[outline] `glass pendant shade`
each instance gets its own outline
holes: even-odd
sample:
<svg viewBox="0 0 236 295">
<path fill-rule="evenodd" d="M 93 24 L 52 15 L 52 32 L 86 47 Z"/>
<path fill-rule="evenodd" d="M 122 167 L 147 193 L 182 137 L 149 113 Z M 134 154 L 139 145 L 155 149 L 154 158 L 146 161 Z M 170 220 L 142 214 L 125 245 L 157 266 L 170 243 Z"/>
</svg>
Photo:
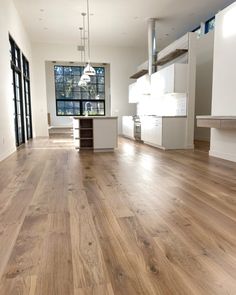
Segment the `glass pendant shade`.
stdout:
<svg viewBox="0 0 236 295">
<path fill-rule="evenodd" d="M 84 74 L 88 75 L 89 76 L 95 76 L 96 74 L 96 72 L 94 68 L 88 63 L 84 70 Z"/>
<path fill-rule="evenodd" d="M 80 81 L 85 81 L 83 82 L 89 83 L 91 80 L 90 76 L 84 73 L 81 77 Z"/>
<path fill-rule="evenodd" d="M 86 87 L 87 86 L 87 82 L 82 80 L 80 80 L 78 84 L 79 87 Z"/>
</svg>

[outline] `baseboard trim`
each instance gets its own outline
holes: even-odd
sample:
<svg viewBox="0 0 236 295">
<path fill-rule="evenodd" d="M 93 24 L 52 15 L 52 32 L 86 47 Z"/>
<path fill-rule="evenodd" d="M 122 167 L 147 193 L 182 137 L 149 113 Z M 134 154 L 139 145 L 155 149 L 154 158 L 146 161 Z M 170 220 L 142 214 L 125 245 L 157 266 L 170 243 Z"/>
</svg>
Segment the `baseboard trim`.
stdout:
<svg viewBox="0 0 236 295">
<path fill-rule="evenodd" d="M 224 153 L 213 150 L 210 150 L 209 153 L 210 156 L 226 160 L 233 162 L 236 162 L 236 154 Z"/>
<path fill-rule="evenodd" d="M 0 162 L 6 159 L 12 155 L 16 150 L 16 148 L 12 148 L 11 150 L 6 152 L 2 154 L 0 154 Z"/>
</svg>

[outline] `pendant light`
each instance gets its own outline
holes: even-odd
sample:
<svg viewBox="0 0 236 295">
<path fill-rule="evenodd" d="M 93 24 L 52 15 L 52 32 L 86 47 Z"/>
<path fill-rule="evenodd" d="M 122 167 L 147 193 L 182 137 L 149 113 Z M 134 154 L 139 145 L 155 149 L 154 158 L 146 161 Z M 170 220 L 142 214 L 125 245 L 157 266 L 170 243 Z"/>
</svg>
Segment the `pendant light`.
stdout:
<svg viewBox="0 0 236 295">
<path fill-rule="evenodd" d="M 81 62 L 83 63 L 85 59 L 85 49 L 83 43 L 83 27 L 81 27 L 79 28 L 80 32 L 80 38 L 81 54 Z M 78 84 L 79 87 L 85 87 L 87 86 L 87 82 L 83 80 L 80 79 L 79 83 Z M 82 49 L 83 47 L 83 51 Z"/>
<path fill-rule="evenodd" d="M 89 0 L 87 0 L 87 18 L 88 40 L 88 61 L 87 65 L 84 70 L 84 74 L 86 74 L 90 76 L 95 76 L 96 74 L 96 73 L 95 69 L 91 66 L 90 61 L 90 13 L 89 4 Z"/>
<path fill-rule="evenodd" d="M 84 72 L 80 79 L 79 84 L 79 86 L 83 87 L 88 85 L 86 84 L 89 83 L 91 80 L 90 76 Z M 84 43 L 83 41 L 84 51 L 84 63 L 85 61 L 85 45 L 86 47 L 85 38 L 85 19 L 86 13 L 82 13 L 83 21 L 83 37 Z"/>
</svg>

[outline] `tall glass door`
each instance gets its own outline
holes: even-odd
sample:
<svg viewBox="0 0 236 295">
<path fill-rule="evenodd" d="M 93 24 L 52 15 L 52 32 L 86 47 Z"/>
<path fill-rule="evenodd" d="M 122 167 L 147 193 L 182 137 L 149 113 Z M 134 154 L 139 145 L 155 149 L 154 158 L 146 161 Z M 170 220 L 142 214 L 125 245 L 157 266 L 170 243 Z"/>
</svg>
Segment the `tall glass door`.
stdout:
<svg viewBox="0 0 236 295">
<path fill-rule="evenodd" d="M 16 142 L 16 146 L 19 146 L 25 142 L 24 129 L 24 121 L 23 106 L 21 78 L 21 74 L 13 70 L 13 79 L 14 97 L 14 101 L 15 111 L 14 116 L 15 124 Z"/>
<path fill-rule="evenodd" d="M 24 94 L 25 110 L 25 114 L 26 130 L 27 140 L 31 139 L 33 137 L 32 130 L 32 120 L 31 105 L 31 101 L 30 82 L 29 63 L 25 57 L 26 56 L 22 55 L 23 67 L 23 72 L 24 90 Z"/>
<path fill-rule="evenodd" d="M 10 37 L 9 42 L 10 40 L 10 42 L 11 65 L 13 80 L 12 78 L 13 93 L 14 111 L 15 133 L 16 145 L 17 147 L 24 143 L 25 142 L 24 125 L 23 99 L 22 94 L 22 82 L 21 65 L 21 61 L 20 50 L 12 38 Z"/>
</svg>

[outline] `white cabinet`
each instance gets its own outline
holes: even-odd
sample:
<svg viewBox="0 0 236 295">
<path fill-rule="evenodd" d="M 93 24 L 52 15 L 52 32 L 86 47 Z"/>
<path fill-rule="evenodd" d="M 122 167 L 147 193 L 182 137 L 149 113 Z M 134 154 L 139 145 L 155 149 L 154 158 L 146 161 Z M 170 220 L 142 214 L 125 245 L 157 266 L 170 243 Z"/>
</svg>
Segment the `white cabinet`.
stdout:
<svg viewBox="0 0 236 295">
<path fill-rule="evenodd" d="M 151 75 L 151 92 L 152 98 L 157 98 L 157 99 L 162 95 L 172 93 L 186 93 L 187 91 L 187 64 L 173 64 L 171 65 L 166 67 Z"/>
<path fill-rule="evenodd" d="M 141 117 L 141 139 L 147 144 L 164 149 L 182 149 L 186 148 L 186 130 L 187 118 L 181 117 L 164 117 L 146 116 Z"/>
<path fill-rule="evenodd" d="M 122 133 L 124 136 L 129 138 L 134 139 L 134 124 L 133 117 L 131 116 L 123 116 L 122 119 Z"/>
<path fill-rule="evenodd" d="M 129 103 L 138 103 L 139 101 L 139 96 L 137 83 L 136 82 L 129 85 Z"/>
<path fill-rule="evenodd" d="M 151 94 L 151 76 L 147 74 L 148 75 L 141 76 L 143 77 L 138 78 L 136 83 L 137 85 L 137 90 L 141 98 L 146 96 L 150 96 Z"/>
<path fill-rule="evenodd" d="M 158 117 L 147 116 L 143 116 L 141 119 L 141 139 L 145 142 L 152 145 L 157 146 L 161 146 L 162 144 L 162 119 Z"/>
<path fill-rule="evenodd" d="M 116 148 L 118 144 L 117 141 L 118 135 L 118 131 L 117 118 L 113 119 L 114 118 L 109 118 L 105 119 L 93 119 L 93 131 L 94 149 L 97 150 L 110 150 Z"/>
<path fill-rule="evenodd" d="M 117 146 L 118 142 L 118 123 L 117 125 L 118 117 L 110 117 L 78 116 L 73 118 L 73 131 L 75 148 L 80 150 L 87 149 L 95 150 L 100 151 L 114 150 Z"/>
<path fill-rule="evenodd" d="M 151 95 L 151 78 L 149 75 L 145 75 L 141 77 L 136 80 L 138 81 L 129 85 L 129 103 L 138 103 L 141 101 L 145 101 L 145 99 L 150 97 Z"/>
</svg>

